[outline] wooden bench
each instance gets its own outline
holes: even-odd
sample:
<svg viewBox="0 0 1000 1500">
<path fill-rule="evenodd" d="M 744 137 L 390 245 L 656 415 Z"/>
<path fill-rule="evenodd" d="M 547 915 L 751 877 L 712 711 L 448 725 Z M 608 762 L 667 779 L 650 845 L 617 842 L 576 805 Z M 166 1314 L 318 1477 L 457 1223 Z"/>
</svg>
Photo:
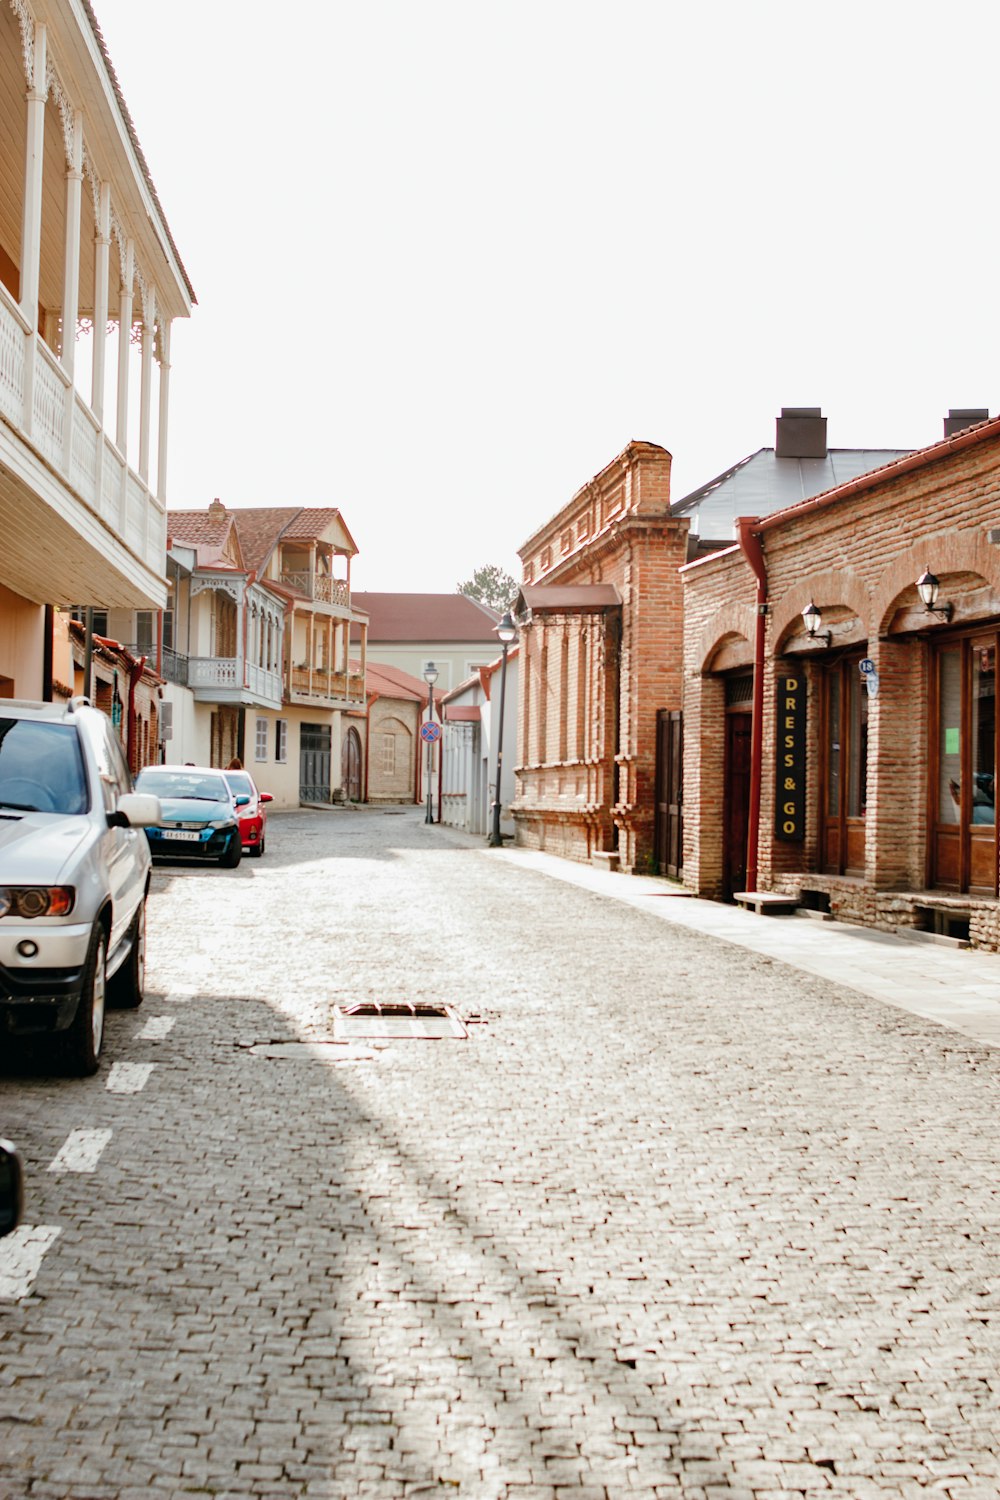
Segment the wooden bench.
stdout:
<svg viewBox="0 0 1000 1500">
<path fill-rule="evenodd" d="M 778 914 L 794 913 L 798 905 L 798 898 L 773 892 L 751 891 L 735 892 L 733 898 L 736 903 L 745 909 L 754 911 L 758 916 L 765 913 Z"/>
</svg>

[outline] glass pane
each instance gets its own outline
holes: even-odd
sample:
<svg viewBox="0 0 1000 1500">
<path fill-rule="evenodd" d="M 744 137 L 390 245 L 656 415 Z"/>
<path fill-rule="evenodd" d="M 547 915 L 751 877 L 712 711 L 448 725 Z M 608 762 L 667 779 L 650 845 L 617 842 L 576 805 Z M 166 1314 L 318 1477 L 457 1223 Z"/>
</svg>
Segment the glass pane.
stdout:
<svg viewBox="0 0 1000 1500">
<path fill-rule="evenodd" d="M 971 820 L 976 825 L 993 825 L 996 819 L 995 802 L 995 666 L 995 643 L 992 637 L 971 642 L 972 667 L 971 744 L 972 794 Z"/>
<path fill-rule="evenodd" d="M 840 680 L 839 675 L 834 672 L 827 675 L 827 722 L 828 726 L 827 761 L 827 812 L 829 816 L 838 817 L 840 809 L 841 741 Z"/>
<path fill-rule="evenodd" d="M 958 647 L 940 653 L 939 660 L 939 761 L 938 816 L 942 824 L 954 824 L 959 823 L 961 775 L 961 750 L 960 737 L 961 715 L 961 656 Z"/>
<path fill-rule="evenodd" d="M 855 665 L 851 662 L 848 666 L 850 711 L 848 817 L 863 818 L 866 808 L 869 695 L 865 684 Z"/>
</svg>

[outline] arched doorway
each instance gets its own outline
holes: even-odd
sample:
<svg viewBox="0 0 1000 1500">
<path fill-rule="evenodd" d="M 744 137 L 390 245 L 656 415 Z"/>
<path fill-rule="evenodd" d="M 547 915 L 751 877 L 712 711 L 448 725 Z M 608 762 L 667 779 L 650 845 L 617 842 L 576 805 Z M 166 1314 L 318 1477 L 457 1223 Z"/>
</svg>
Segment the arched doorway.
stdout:
<svg viewBox="0 0 1000 1500">
<path fill-rule="evenodd" d="M 362 798 L 361 747 L 359 732 L 352 726 L 348 730 L 342 744 L 341 781 L 347 801 L 360 802 Z"/>
</svg>

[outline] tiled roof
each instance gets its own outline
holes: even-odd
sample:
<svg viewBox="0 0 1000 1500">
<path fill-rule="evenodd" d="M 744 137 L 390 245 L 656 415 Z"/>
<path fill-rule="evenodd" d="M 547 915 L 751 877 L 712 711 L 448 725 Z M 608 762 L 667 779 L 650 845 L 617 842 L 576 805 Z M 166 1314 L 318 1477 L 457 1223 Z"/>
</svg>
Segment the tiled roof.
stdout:
<svg viewBox="0 0 1000 1500">
<path fill-rule="evenodd" d="M 414 700 L 424 703 L 428 700 L 428 687 L 423 681 L 400 669 L 386 664 L 374 663 L 369 659 L 366 664 L 366 690 L 369 696 L 376 695 Z M 352 671 L 360 671 L 360 661 L 352 660 L 351 667 Z"/>
<path fill-rule="evenodd" d="M 336 524 L 341 528 L 356 553 L 357 549 L 338 507 L 247 507 L 231 511 L 248 565 L 259 572 L 267 563 L 279 539 L 306 540 L 317 538 L 332 525 Z"/>
<path fill-rule="evenodd" d="M 232 527 L 232 515 L 216 502 L 205 511 L 167 511 L 167 528 L 169 540 L 196 549 L 198 566 L 210 566 L 217 562 L 220 566 L 233 567 L 232 560 L 225 556 L 225 549 Z M 239 539 L 237 535 L 237 549 L 239 553 Z"/>
<path fill-rule="evenodd" d="M 459 593 L 448 594 L 356 592 L 352 594 L 352 605 L 370 615 L 368 643 L 435 642 L 444 643 L 487 642 L 496 645 L 495 626 L 500 617 L 497 613 L 477 601 Z"/>
</svg>

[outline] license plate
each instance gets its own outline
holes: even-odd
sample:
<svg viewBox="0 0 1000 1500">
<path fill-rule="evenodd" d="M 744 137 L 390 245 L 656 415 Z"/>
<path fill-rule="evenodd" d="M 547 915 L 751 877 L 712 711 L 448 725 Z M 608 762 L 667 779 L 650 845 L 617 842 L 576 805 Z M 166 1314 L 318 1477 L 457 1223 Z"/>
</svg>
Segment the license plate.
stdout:
<svg viewBox="0 0 1000 1500">
<path fill-rule="evenodd" d="M 170 830 L 164 829 L 161 834 L 165 838 L 174 840 L 195 841 L 200 841 L 200 833 L 196 831 L 184 830 Z"/>
</svg>

